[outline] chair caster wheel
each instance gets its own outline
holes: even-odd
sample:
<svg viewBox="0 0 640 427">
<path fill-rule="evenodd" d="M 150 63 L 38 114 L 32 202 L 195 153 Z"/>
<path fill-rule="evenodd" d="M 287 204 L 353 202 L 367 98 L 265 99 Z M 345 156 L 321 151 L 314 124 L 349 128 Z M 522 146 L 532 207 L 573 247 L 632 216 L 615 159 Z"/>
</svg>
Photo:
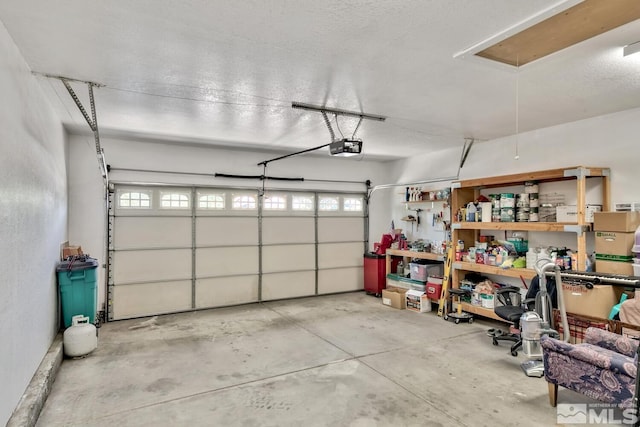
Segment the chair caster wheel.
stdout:
<svg viewBox="0 0 640 427">
<path fill-rule="evenodd" d="M 460 323 L 460 319 L 458 318 L 457 317 L 454 321 L 455 324 L 459 324 Z"/>
<path fill-rule="evenodd" d="M 471 324 L 473 323 L 473 318 L 469 318 L 468 323 Z"/>
<path fill-rule="evenodd" d="M 514 357 L 517 357 L 518 356 L 518 352 L 516 351 L 511 351 L 511 355 Z"/>
<path fill-rule="evenodd" d="M 497 339 L 495 338 L 493 338 L 492 343 L 494 346 L 498 346 L 499 344 Z"/>
<path fill-rule="evenodd" d="M 446 322 L 448 320 L 448 316 L 446 315 L 444 315 L 443 318 Z"/>
</svg>

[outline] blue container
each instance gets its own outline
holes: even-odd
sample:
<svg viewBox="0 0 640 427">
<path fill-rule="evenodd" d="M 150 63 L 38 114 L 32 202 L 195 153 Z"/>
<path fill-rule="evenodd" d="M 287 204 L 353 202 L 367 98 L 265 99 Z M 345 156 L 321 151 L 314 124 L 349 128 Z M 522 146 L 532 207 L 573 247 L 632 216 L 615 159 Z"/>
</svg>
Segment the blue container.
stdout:
<svg viewBox="0 0 640 427">
<path fill-rule="evenodd" d="M 97 308 L 97 271 L 98 263 L 96 259 L 88 257 L 81 257 L 59 263 L 56 270 L 57 272 L 63 319 L 65 328 L 71 326 L 72 322 L 72 317 L 76 315 L 83 315 L 89 318 L 89 323 L 95 323 Z"/>
</svg>

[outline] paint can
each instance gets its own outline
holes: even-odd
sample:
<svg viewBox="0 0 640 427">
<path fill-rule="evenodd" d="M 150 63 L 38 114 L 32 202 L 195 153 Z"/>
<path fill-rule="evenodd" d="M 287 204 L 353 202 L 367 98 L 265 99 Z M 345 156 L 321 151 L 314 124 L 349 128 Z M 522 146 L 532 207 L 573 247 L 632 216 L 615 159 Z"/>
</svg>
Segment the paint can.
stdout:
<svg viewBox="0 0 640 427">
<path fill-rule="evenodd" d="M 514 193 L 502 193 L 500 196 L 500 207 L 501 209 L 506 208 L 514 208 L 515 206 L 515 202 Z"/>
<path fill-rule="evenodd" d="M 517 210 L 516 215 L 516 222 L 529 222 L 530 215 L 528 207 L 527 209 L 522 208 L 522 209 Z"/>
<path fill-rule="evenodd" d="M 503 222 L 514 222 L 515 217 L 514 214 L 514 208 L 512 207 L 509 207 L 505 208 L 501 208 L 501 212 L 500 221 Z"/>
<path fill-rule="evenodd" d="M 529 194 L 527 193 L 522 193 L 517 195 L 516 203 L 516 207 L 521 208 L 525 207 L 529 207 L 530 203 L 529 198 Z"/>
<path fill-rule="evenodd" d="M 537 182 L 535 181 L 527 181 L 524 183 L 525 189 L 524 187 L 525 193 L 538 193 L 539 191 L 539 187 Z"/>
<path fill-rule="evenodd" d="M 490 193 L 489 198 L 491 201 L 492 205 L 492 209 L 500 209 L 500 194 L 491 194 Z"/>
<path fill-rule="evenodd" d="M 529 222 L 538 222 L 539 220 L 539 208 L 535 207 L 531 207 L 530 209 L 529 216 Z"/>
<path fill-rule="evenodd" d="M 501 220 L 501 209 L 499 208 L 493 208 L 492 211 L 492 217 L 491 221 L 494 222 L 500 222 Z"/>
<path fill-rule="evenodd" d="M 538 193 L 530 193 L 529 196 L 529 203 L 530 207 L 534 208 L 535 207 L 539 207 L 539 197 Z"/>
</svg>

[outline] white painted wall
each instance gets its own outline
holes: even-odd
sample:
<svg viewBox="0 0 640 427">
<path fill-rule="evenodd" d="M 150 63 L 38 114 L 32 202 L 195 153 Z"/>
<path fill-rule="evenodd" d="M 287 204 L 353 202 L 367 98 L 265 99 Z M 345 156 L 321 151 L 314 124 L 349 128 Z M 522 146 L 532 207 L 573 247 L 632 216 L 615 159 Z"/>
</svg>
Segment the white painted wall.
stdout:
<svg viewBox="0 0 640 427">
<path fill-rule="evenodd" d="M 516 136 L 475 143 L 460 173 L 460 179 L 466 179 L 573 166 L 595 166 L 611 168 L 611 200 L 613 204 L 626 201 L 640 201 L 639 173 L 640 145 L 637 140 L 640 133 L 640 108 L 538 130 L 518 135 L 519 160 L 515 160 Z M 400 182 L 408 182 L 445 176 L 456 175 L 461 153 L 462 142 L 447 150 L 415 156 L 405 160 L 393 162 L 390 179 Z M 575 239 L 571 238 L 571 233 L 529 233 L 530 245 L 557 245 L 575 248 Z M 541 187 L 541 192 L 555 191 L 567 194 L 567 203 L 575 203 L 575 185 L 568 182 Z M 588 180 L 587 203 L 598 203 L 600 199 L 598 179 Z M 396 195 L 392 205 L 393 216 L 396 220 L 407 212 L 403 208 L 401 195 Z M 588 238 L 588 247 L 592 245 L 592 240 Z"/>
<path fill-rule="evenodd" d="M 2 98 L 0 105 L 0 237 L 2 241 L 0 248 L 0 374 L 0 426 L 6 423 L 58 331 L 58 305 L 55 269 L 60 251 L 60 244 L 67 239 L 67 194 L 65 138 L 64 130 L 42 93 L 39 85 L 3 25 L 0 22 L 0 91 Z"/>
<path fill-rule="evenodd" d="M 111 181 L 174 183 L 192 185 L 214 185 L 257 188 L 263 184 L 257 180 L 247 180 L 214 178 L 213 173 L 261 175 L 263 171 L 257 163 L 277 156 L 270 154 L 230 150 L 176 143 L 172 144 L 103 137 L 101 143 L 104 149 L 107 163 L 113 167 L 110 177 Z M 93 137 L 85 135 L 71 135 L 69 145 L 69 239 L 72 244 L 81 244 L 84 250 L 104 263 L 105 227 L 103 184 L 96 159 Z M 280 160 L 269 165 L 266 175 L 278 177 L 301 177 L 307 179 L 356 181 L 362 183 L 368 179 L 374 184 L 388 184 L 387 167 L 380 162 L 358 161 L 340 158 L 307 154 Z M 374 194 L 371 201 L 371 218 L 370 227 L 373 241 L 378 241 L 383 230 L 387 229 L 390 222 L 388 194 L 382 192 Z M 266 188 L 327 190 L 332 191 L 366 191 L 363 184 L 343 184 L 307 181 L 303 182 L 268 181 Z M 139 169 L 212 174 L 207 176 L 118 171 L 117 169 Z M 104 278 L 102 274 L 99 280 L 99 308 L 105 301 Z M 99 116 L 99 92 L 97 99 Z"/>
</svg>

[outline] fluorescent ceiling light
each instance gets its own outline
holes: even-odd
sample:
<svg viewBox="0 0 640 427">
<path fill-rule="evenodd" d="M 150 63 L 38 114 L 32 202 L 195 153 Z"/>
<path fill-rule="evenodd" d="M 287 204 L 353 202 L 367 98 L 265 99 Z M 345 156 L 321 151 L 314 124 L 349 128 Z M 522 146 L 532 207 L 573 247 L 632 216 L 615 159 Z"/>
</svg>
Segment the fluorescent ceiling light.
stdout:
<svg viewBox="0 0 640 427">
<path fill-rule="evenodd" d="M 636 42 L 628 45 L 623 48 L 623 56 L 627 56 L 640 52 L 640 41 Z"/>
</svg>

